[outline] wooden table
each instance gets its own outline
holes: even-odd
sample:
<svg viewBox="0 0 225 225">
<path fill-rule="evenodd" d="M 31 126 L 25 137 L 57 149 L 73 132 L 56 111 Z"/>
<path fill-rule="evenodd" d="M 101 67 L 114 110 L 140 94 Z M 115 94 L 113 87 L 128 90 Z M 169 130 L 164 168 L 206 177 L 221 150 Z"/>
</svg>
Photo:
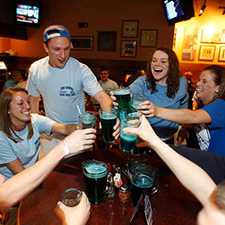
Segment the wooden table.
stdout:
<svg viewBox="0 0 225 225">
<path fill-rule="evenodd" d="M 97 159 L 117 165 L 121 166 L 125 155 L 117 148 L 114 148 L 106 150 L 96 150 L 68 158 L 62 161 L 43 183 L 42 186 L 28 196 L 21 202 L 20 209 L 18 216 L 21 225 L 54 225 L 61 224 L 54 212 L 57 201 L 61 200 L 61 192 L 70 187 L 75 187 L 84 191 L 85 191 L 84 178 L 82 173 L 81 164 L 82 161 L 88 159 Z M 158 157 L 154 153 L 150 153 L 150 164 L 159 170 L 159 191 L 151 197 L 152 207 L 153 207 L 154 225 L 169 224 L 167 225 L 178 224 L 195 224 L 197 214 L 201 207 L 201 206 L 193 196 L 188 192 L 184 188 Z M 97 205 L 91 204 L 91 215 L 87 224 L 94 225 L 107 225 L 128 225 L 133 211 L 133 207 L 130 202 L 124 205 L 119 201 L 117 193 L 113 200 L 108 199 Z M 145 224 L 139 215 L 134 224 L 139 225 Z"/>
</svg>

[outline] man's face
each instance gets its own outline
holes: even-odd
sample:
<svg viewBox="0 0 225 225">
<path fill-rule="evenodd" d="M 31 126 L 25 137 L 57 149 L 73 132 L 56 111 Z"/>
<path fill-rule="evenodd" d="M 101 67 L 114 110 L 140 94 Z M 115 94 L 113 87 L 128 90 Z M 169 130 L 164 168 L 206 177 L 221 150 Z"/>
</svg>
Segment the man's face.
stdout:
<svg viewBox="0 0 225 225">
<path fill-rule="evenodd" d="M 109 75 L 109 71 L 107 70 L 103 70 L 101 71 L 100 71 L 99 75 L 102 81 L 104 82 L 108 80 Z"/>
<path fill-rule="evenodd" d="M 52 67 L 59 68 L 61 68 L 60 69 L 64 67 L 69 57 L 70 53 L 70 40 L 66 37 L 54 37 L 49 40 L 47 44 L 43 44 L 43 46 L 45 50 L 48 54 L 49 58 L 49 63 Z"/>
</svg>

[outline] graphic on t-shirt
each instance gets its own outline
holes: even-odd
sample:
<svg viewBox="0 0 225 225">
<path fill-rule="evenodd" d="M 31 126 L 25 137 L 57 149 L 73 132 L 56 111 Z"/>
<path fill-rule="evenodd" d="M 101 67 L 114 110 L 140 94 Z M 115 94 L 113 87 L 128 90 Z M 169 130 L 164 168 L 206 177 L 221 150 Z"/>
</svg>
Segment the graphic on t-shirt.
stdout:
<svg viewBox="0 0 225 225">
<path fill-rule="evenodd" d="M 74 89 L 72 87 L 68 86 L 62 86 L 60 89 L 59 95 L 62 96 L 68 96 L 68 97 L 76 95 L 75 94 Z"/>
<path fill-rule="evenodd" d="M 196 133 L 196 134 L 199 144 L 201 150 L 207 151 L 208 149 L 211 137 L 210 134 L 208 127 L 204 124 L 198 124 L 200 125 L 195 125 L 195 128 L 194 126 Z"/>
<path fill-rule="evenodd" d="M 40 146 L 40 138 L 39 136 L 35 142 L 34 141 L 36 151 L 38 151 L 38 150 Z"/>
</svg>

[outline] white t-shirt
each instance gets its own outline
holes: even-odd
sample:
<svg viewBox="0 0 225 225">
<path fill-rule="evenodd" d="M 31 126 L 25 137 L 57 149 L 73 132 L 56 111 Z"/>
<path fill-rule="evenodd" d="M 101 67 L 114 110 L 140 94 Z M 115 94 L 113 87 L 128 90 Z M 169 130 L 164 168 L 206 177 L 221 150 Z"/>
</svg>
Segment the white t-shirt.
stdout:
<svg viewBox="0 0 225 225">
<path fill-rule="evenodd" d="M 112 90 L 112 91 L 117 89 L 118 87 L 117 83 L 114 81 L 110 79 L 108 79 L 108 80 L 104 82 L 101 80 L 99 80 L 99 83 L 105 92 L 109 91 L 108 90 L 108 89 Z"/>
<path fill-rule="evenodd" d="M 30 68 L 27 89 L 30 95 L 37 97 L 42 94 L 45 110 L 46 116 L 58 122 L 66 124 L 77 123 L 79 122 L 79 113 L 77 108 L 77 104 L 82 112 L 86 111 L 85 110 L 84 99 L 84 91 L 93 97 L 97 93 L 102 90 L 102 89 L 95 76 L 92 72 L 86 65 L 81 63 L 77 60 L 73 58 L 69 58 L 66 64 L 62 69 L 51 67 L 49 64 L 49 57 L 46 57 L 33 63 Z"/>
<path fill-rule="evenodd" d="M 16 143 L 10 139 L 0 130 L 0 173 L 7 179 L 15 175 L 4 165 L 11 162 L 18 158 L 22 163 L 24 168 L 27 168 L 32 165 L 37 161 L 40 148 L 40 133 L 44 133 L 50 136 L 51 129 L 55 122 L 48 118 L 37 114 L 33 114 L 31 119 L 33 128 L 33 135 L 30 140 L 27 138 L 28 132 L 28 126 L 23 130 L 15 133 L 24 140 L 19 140 L 14 134 L 13 136 L 19 141 Z"/>
</svg>

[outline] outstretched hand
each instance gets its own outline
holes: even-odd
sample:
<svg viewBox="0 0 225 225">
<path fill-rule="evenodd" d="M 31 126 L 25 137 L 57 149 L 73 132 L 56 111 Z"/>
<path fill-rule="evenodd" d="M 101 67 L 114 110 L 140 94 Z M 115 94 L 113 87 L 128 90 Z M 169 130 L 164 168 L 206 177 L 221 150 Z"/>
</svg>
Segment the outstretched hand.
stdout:
<svg viewBox="0 0 225 225">
<path fill-rule="evenodd" d="M 144 115 L 142 115 L 141 118 L 141 123 L 139 127 L 137 128 L 124 128 L 123 131 L 127 133 L 133 133 L 139 136 L 142 140 L 147 142 L 151 147 L 154 146 L 155 142 L 159 140 L 160 140 L 158 136 L 155 133 L 147 119 L 146 119 Z"/>
<path fill-rule="evenodd" d="M 89 129 L 77 130 L 75 131 L 66 137 L 64 140 L 67 144 L 72 154 L 79 153 L 80 151 L 89 149 L 94 146 L 93 145 L 95 141 L 96 135 L 96 130 L 92 128 L 87 128 Z"/>
<path fill-rule="evenodd" d="M 158 107 L 153 104 L 153 103 L 148 100 L 149 101 L 147 101 L 140 103 L 140 105 L 136 108 L 139 110 L 147 117 L 153 117 L 157 116 L 158 111 Z"/>
</svg>

